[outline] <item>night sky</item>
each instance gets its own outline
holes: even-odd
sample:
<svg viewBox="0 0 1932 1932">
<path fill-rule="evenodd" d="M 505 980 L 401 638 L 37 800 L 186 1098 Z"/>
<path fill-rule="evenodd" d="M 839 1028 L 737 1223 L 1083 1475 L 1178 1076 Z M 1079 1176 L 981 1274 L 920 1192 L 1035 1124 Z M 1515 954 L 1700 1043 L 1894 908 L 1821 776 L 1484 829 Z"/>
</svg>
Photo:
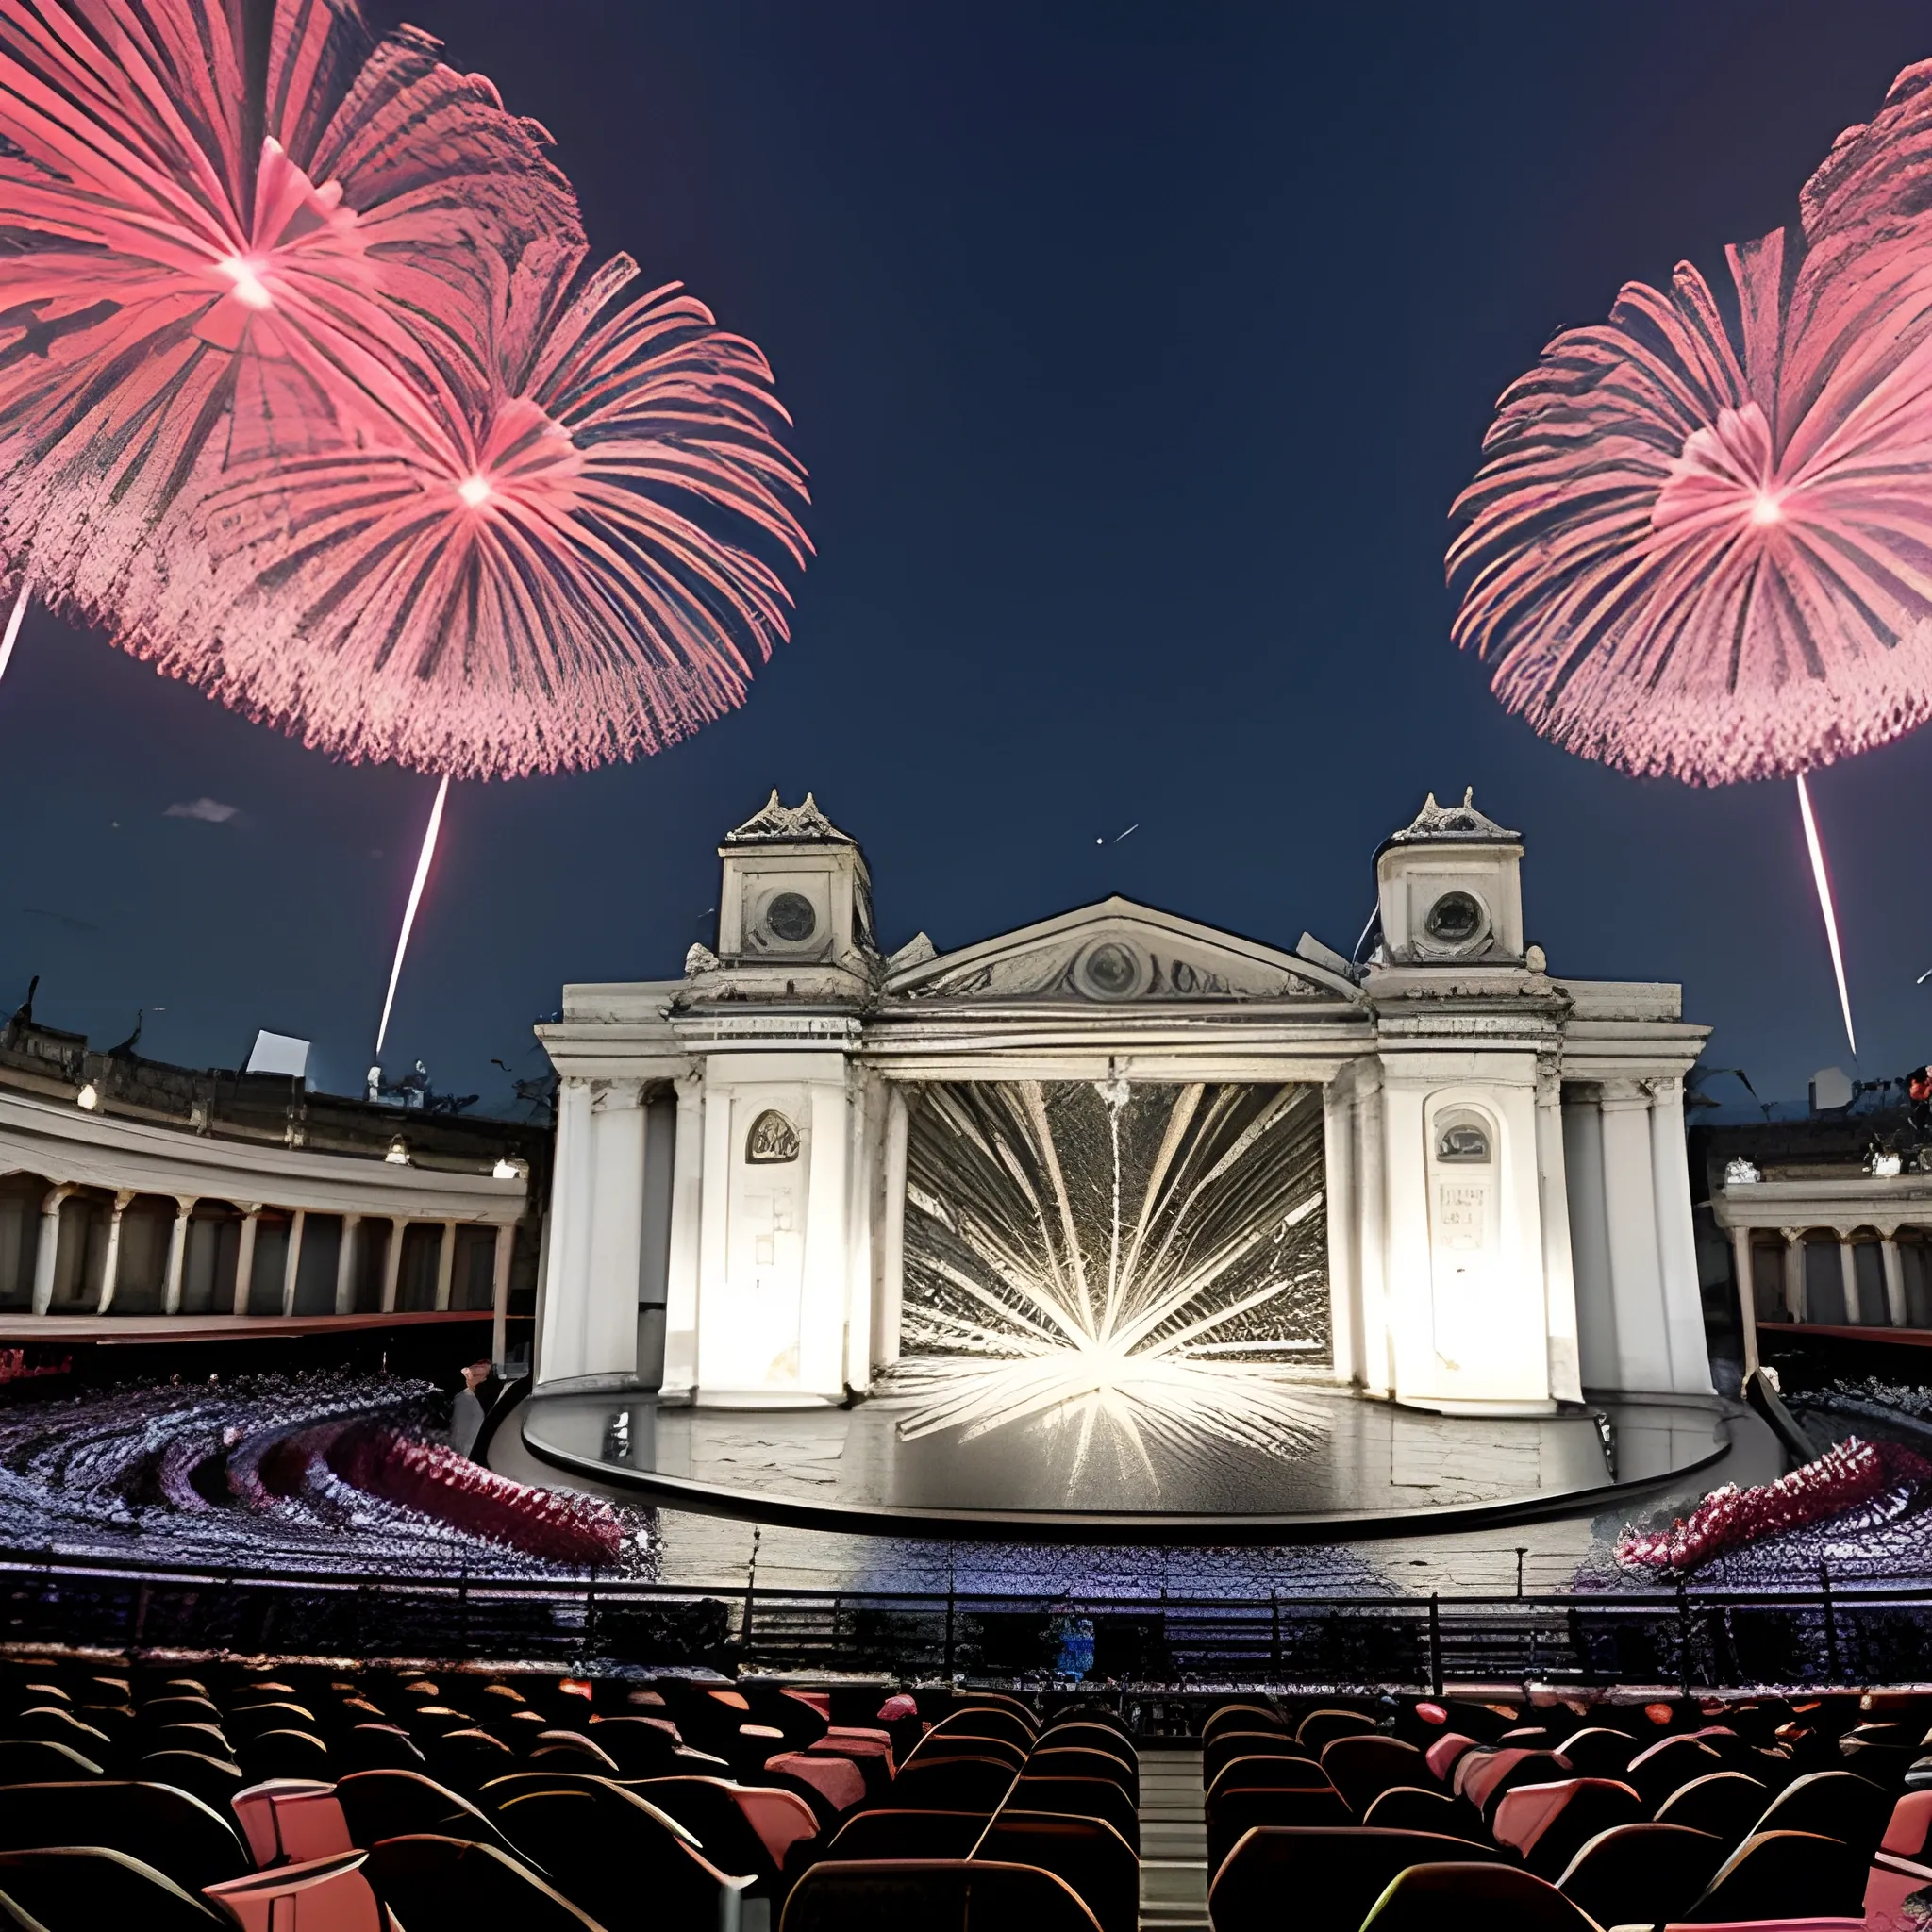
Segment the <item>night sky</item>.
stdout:
<svg viewBox="0 0 1932 1932">
<path fill-rule="evenodd" d="M 963 8 L 786 0 L 415 0 L 403 12 L 554 132 L 599 251 L 630 250 L 654 282 L 679 278 L 769 353 L 813 478 L 816 562 L 800 585 L 796 630 L 740 713 L 657 760 L 586 776 L 458 788 L 391 1035 L 391 1071 L 421 1056 L 440 1088 L 508 1097 L 491 1058 L 540 1072 L 529 1027 L 572 979 L 668 976 L 712 926 L 718 836 L 779 789 L 818 802 L 866 846 L 886 945 L 924 927 L 942 950 L 1117 891 L 1288 947 L 1305 926 L 1347 951 L 1372 906 L 1372 849 L 1434 790 L 1461 792 L 1526 835 L 1526 926 L 1559 974 L 1682 979 L 1687 1015 L 1717 1025 L 1708 1058 L 1786 1096 L 1847 1054 L 1790 784 L 1706 792 L 1629 780 L 1550 748 L 1505 714 L 1448 641 L 1444 511 L 1474 465 L 1494 397 L 1559 327 L 1604 317 L 1618 288 L 1791 219 L 1802 179 L 1932 39 L 1923 4 L 1331 7 L 1048 0 Z M 149 1008 L 142 1051 L 193 1064 L 236 1065 L 258 1025 L 314 1038 L 322 1085 L 360 1080 L 432 783 L 420 775 L 331 764 L 37 612 L 0 691 L 0 1016 L 41 972 L 40 1017 L 112 1043 Z M 1919 890 L 1932 801 L 1932 736 L 1924 733 L 1813 781 L 1837 874 L 1864 1077 L 1932 1058 L 1932 896 Z"/>
</svg>

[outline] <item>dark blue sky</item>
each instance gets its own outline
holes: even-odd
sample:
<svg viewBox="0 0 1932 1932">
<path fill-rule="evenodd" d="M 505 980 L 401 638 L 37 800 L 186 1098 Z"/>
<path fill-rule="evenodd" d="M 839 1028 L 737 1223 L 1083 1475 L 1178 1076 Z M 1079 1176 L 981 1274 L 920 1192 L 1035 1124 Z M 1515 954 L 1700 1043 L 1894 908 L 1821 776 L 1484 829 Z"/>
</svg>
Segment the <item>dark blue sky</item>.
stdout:
<svg viewBox="0 0 1932 1932">
<path fill-rule="evenodd" d="M 600 250 L 631 250 L 653 279 L 681 278 L 770 353 L 814 479 L 817 563 L 802 584 L 796 632 L 742 712 L 659 759 L 591 776 L 458 789 L 391 1036 L 391 1065 L 422 1056 L 440 1084 L 503 1093 L 491 1057 L 536 1071 L 528 1026 L 568 979 L 666 975 L 710 925 L 717 836 L 778 787 L 806 790 L 867 846 L 887 944 L 924 925 L 943 948 L 1117 891 L 1288 945 L 1306 924 L 1345 950 L 1369 909 L 1371 851 L 1432 789 L 1460 790 L 1527 836 L 1527 924 L 1559 974 L 1682 978 L 1689 1015 L 1717 1024 L 1712 1058 L 1780 1093 L 1846 1055 L 1790 785 L 1706 793 L 1627 780 L 1546 747 L 1495 706 L 1481 670 L 1448 646 L 1443 511 L 1474 463 L 1493 398 L 1558 326 L 1601 317 L 1618 287 L 1788 220 L 1802 178 L 1907 61 L 1932 55 L 1932 13 L 1906 3 L 1296 8 L 1057 0 L 957 8 L 794 0 L 414 0 L 404 11 L 554 131 Z M 430 784 L 412 774 L 334 766 L 37 615 L 0 690 L 0 1008 L 40 970 L 42 1017 L 112 1041 L 149 1006 L 145 1050 L 187 1062 L 234 1064 L 258 1024 L 314 1037 L 325 1083 L 350 1085 L 365 1063 Z M 1932 736 L 1820 775 L 1814 792 L 1836 864 L 1866 1074 L 1932 1056 L 1932 899 L 1913 890 L 1932 792 Z M 204 796 L 240 808 L 224 824 L 165 814 Z"/>
</svg>

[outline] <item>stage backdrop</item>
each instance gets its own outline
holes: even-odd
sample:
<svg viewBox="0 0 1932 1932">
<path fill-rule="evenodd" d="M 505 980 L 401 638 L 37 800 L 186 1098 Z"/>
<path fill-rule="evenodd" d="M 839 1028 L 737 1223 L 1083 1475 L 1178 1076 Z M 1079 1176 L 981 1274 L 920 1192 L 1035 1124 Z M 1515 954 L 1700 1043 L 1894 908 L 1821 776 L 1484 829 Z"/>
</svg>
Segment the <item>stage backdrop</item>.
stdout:
<svg viewBox="0 0 1932 1932">
<path fill-rule="evenodd" d="M 1331 1357 L 1321 1091 L 1315 1085 L 1134 1084 L 1113 1082 L 963 1082 L 928 1085 L 913 1106 L 908 1148 L 903 1347 L 908 1355 L 1001 1355 L 1027 1340 L 1113 1340 L 1133 1349 L 1205 1360 L 1326 1367 Z"/>
</svg>

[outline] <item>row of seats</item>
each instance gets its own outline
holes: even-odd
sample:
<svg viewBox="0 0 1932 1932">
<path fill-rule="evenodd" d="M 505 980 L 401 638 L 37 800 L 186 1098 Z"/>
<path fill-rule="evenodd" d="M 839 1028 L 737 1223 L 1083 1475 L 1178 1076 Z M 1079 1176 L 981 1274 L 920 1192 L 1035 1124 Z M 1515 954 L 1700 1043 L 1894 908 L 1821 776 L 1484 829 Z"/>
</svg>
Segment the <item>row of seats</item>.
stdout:
<svg viewBox="0 0 1932 1932">
<path fill-rule="evenodd" d="M 1707 1709 L 1685 1704 L 1544 1709 L 1412 1698 L 1382 1710 L 1333 1707 L 1298 1710 L 1269 1701 L 1230 1702 L 1204 1724 L 1203 1766 L 1213 1924 L 1224 1932 L 1262 1923 L 1273 1902 L 1291 1895 L 1306 1932 L 1393 1932 L 1452 1914 L 1551 1932 L 1688 1924 L 1864 1925 L 1889 1924 L 1931 1878 L 1932 1791 L 1909 1789 L 1931 1710 L 1901 1701 L 1874 1718 L 1844 1705 L 1742 1703 Z"/>
<path fill-rule="evenodd" d="M 543 1676 L 425 1676 L 283 1665 L 273 1671 L 108 1669 L 44 1658 L 0 1661 L 0 1921 L 58 1932 L 119 1921 L 169 1927 L 236 1922 L 275 1932 L 361 1932 L 386 1908 L 408 1932 L 495 1926 L 668 1927 L 840 1923 L 838 1875 L 916 1857 L 933 1867 L 922 1880 L 981 1900 L 1002 1884 L 1038 1924 L 1133 1932 L 1138 1907 L 1138 1759 L 1119 1720 L 1041 1725 L 1019 1701 L 924 1699 L 849 1686 L 817 1691 L 663 1679 L 648 1688 Z"/>
<path fill-rule="evenodd" d="M 648 1684 L 533 1672 L 429 1675 L 324 1666 L 106 1666 L 56 1657 L 0 1660 L 0 1924 L 63 1932 L 115 1923 L 267 1932 L 475 1932 L 782 1925 L 783 1932 L 883 1932 L 916 1918 L 942 1932 L 1000 1911 L 1045 1932 L 1130 1932 L 1138 1924 L 1140 1752 L 1120 1715 L 1092 1703 L 1041 1715 L 1024 1700 L 990 1693 L 657 1679 Z M 1893 1696 L 1608 1706 L 1383 1698 L 1354 1707 L 1307 1699 L 1234 1700 L 1207 1714 L 1200 1733 L 1213 1922 L 1220 1932 L 1275 1924 L 1291 1901 L 1296 1932 L 1395 1932 L 1463 1923 L 1542 1932 L 1715 1924 L 1893 1931 L 1932 1919 L 1932 1701 Z"/>
</svg>

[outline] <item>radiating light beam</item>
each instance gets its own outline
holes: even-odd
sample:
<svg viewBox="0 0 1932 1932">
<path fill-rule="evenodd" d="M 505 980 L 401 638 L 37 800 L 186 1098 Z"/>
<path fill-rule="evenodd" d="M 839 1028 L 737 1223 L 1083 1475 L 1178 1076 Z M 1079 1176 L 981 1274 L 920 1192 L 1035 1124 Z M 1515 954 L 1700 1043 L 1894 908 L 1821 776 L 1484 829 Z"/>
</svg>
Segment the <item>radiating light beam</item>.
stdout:
<svg viewBox="0 0 1932 1932">
<path fill-rule="evenodd" d="M 0 678 L 4 676 L 13 652 L 31 596 L 33 586 L 30 578 L 24 577 L 3 637 L 0 637 Z"/>
<path fill-rule="evenodd" d="M 375 1043 L 375 1059 L 379 1064 L 397 985 L 437 842 L 451 778 L 446 773 L 441 781 L 430 814 L 406 908 Z"/>
<path fill-rule="evenodd" d="M 1824 919 L 1848 1041 L 1855 1060 L 1857 1052 L 1840 944 L 1825 861 L 1804 774 L 1800 773 L 1796 781 L 1802 819 L 1816 889 Z"/>
</svg>

